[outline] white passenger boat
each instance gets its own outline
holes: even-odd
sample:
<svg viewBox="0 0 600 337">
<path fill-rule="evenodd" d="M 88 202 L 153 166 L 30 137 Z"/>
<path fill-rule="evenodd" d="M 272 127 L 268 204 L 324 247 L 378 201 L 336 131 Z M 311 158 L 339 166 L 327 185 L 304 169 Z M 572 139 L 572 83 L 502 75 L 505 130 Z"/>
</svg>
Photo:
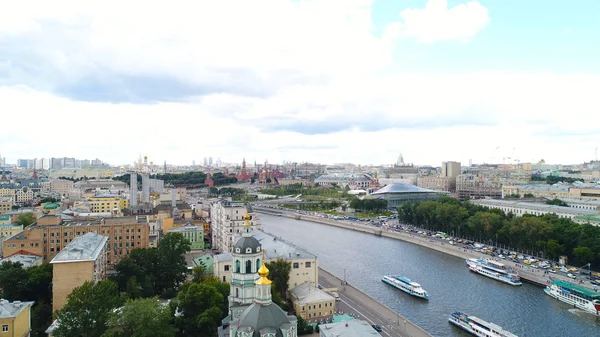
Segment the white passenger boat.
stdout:
<svg viewBox="0 0 600 337">
<path fill-rule="evenodd" d="M 488 322 L 474 316 L 470 316 L 461 312 L 453 312 L 449 318 L 449 322 L 472 334 L 476 336 L 485 337 L 517 337 L 517 336 L 505 330 L 501 327 L 493 323 Z"/>
<path fill-rule="evenodd" d="M 591 290 L 575 284 L 570 283 L 565 281 L 555 280 L 548 286 L 544 290 L 546 294 L 561 301 L 595 315 L 600 316 L 600 293 Z"/>
<path fill-rule="evenodd" d="M 485 260 L 471 258 L 466 260 L 466 263 L 469 269 L 474 272 L 497 280 L 508 284 L 517 286 L 522 285 L 521 281 L 519 276 L 515 273 L 510 272 L 508 268 L 504 264 L 490 260 L 484 259 Z"/>
<path fill-rule="evenodd" d="M 386 275 L 382 277 L 382 281 L 395 287 L 411 295 L 424 299 L 429 299 L 428 293 L 422 288 L 420 284 L 414 282 L 407 278 L 401 276 L 391 275 Z"/>
</svg>

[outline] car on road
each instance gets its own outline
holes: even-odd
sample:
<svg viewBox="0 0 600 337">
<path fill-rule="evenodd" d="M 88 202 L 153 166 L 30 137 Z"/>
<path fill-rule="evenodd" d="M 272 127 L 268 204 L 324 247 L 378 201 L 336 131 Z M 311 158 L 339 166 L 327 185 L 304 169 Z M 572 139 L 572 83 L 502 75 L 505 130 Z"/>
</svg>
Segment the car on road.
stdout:
<svg viewBox="0 0 600 337">
<path fill-rule="evenodd" d="M 378 332 L 382 332 L 382 330 L 381 326 L 377 325 L 372 325 L 373 329 L 374 329 Z"/>
<path fill-rule="evenodd" d="M 573 274 L 569 273 L 568 272 L 567 277 L 574 279 L 577 277 Z"/>
</svg>

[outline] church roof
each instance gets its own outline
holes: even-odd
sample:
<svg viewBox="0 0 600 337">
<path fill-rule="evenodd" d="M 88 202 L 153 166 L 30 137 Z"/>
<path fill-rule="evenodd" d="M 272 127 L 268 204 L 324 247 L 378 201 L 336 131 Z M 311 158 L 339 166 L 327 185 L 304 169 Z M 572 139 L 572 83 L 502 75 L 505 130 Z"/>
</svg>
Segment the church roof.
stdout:
<svg viewBox="0 0 600 337">
<path fill-rule="evenodd" d="M 242 330 L 245 328 L 253 328 L 255 336 L 260 336 L 260 331 L 264 331 L 264 329 L 274 329 L 277 331 L 276 336 L 282 336 L 280 328 L 287 328 L 292 321 L 294 317 L 289 317 L 280 307 L 273 303 L 266 305 L 262 305 L 255 302 L 242 313 L 239 319 L 239 329 Z"/>
<path fill-rule="evenodd" d="M 234 248 L 240 248 L 242 254 L 244 254 L 245 253 L 247 248 L 251 248 L 252 249 L 251 253 L 253 254 L 257 252 L 259 247 L 261 246 L 260 242 L 255 238 L 252 236 L 248 237 L 242 237 L 235 243 Z"/>
</svg>

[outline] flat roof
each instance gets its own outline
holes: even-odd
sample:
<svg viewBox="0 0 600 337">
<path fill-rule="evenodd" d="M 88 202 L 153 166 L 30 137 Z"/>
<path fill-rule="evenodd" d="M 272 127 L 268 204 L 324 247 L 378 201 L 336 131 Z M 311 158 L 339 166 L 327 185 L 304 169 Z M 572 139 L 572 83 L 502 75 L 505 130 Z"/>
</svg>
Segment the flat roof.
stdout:
<svg viewBox="0 0 600 337">
<path fill-rule="evenodd" d="M 295 299 L 294 303 L 301 305 L 329 301 L 333 301 L 336 299 L 324 291 L 315 287 L 308 283 L 305 282 L 290 290 L 290 292 Z"/>
<path fill-rule="evenodd" d="M 439 193 L 436 191 L 419 187 L 414 185 L 399 183 L 387 185 L 386 186 L 370 194 L 375 195 L 393 193 Z"/>
<path fill-rule="evenodd" d="M 17 263 L 21 263 L 24 269 L 32 266 L 34 265 L 39 261 L 43 260 L 43 257 L 35 255 L 15 254 L 1 260 L 0 263 L 10 262 Z"/>
<path fill-rule="evenodd" d="M 94 232 L 89 232 L 82 236 L 79 236 L 74 239 L 62 250 L 54 257 L 50 263 L 80 262 L 83 261 L 94 261 L 105 247 L 108 237 Z"/>
<path fill-rule="evenodd" d="M 544 211 L 555 213 L 568 213 L 578 215 L 598 214 L 595 210 L 581 209 L 565 206 L 559 206 L 540 203 L 536 203 L 516 201 L 507 200 L 491 199 L 478 199 L 474 200 L 470 200 L 471 203 L 478 204 L 484 206 L 489 205 L 510 207 L 523 208 Z"/>
<path fill-rule="evenodd" d="M 381 336 L 368 322 L 362 320 L 356 319 L 345 321 L 342 322 L 318 325 L 322 334 L 322 336 L 329 337 L 353 337 L 376 336 Z"/>
</svg>

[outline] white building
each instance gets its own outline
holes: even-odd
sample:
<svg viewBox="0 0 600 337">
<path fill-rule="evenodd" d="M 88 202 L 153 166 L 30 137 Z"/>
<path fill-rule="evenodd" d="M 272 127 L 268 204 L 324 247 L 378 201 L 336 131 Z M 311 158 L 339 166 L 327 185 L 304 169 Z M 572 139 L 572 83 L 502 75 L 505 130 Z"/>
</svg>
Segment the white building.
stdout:
<svg viewBox="0 0 600 337">
<path fill-rule="evenodd" d="M 551 205 L 546 204 L 525 202 L 506 200 L 484 199 L 480 199 L 476 200 L 470 200 L 470 203 L 494 209 L 500 209 L 506 213 L 506 214 L 511 213 L 518 217 L 527 214 L 539 216 L 546 214 L 554 214 L 562 218 L 574 219 L 576 217 L 597 214 L 599 213 L 593 210 Z"/>
<path fill-rule="evenodd" d="M 211 221 L 212 247 L 221 252 L 231 252 L 235 242 L 235 237 L 240 235 L 244 230 L 245 215 L 249 212 L 243 203 L 220 200 L 211 205 Z M 257 215 L 252 215 L 249 221 L 253 230 L 262 228 Z"/>
<path fill-rule="evenodd" d="M 344 188 L 347 186 L 356 186 L 365 189 L 369 187 L 371 182 L 373 179 L 372 177 L 366 174 L 342 173 L 335 173 L 323 175 L 315 179 L 314 184 L 320 186 L 329 187 L 335 184 L 339 187 Z"/>
</svg>

